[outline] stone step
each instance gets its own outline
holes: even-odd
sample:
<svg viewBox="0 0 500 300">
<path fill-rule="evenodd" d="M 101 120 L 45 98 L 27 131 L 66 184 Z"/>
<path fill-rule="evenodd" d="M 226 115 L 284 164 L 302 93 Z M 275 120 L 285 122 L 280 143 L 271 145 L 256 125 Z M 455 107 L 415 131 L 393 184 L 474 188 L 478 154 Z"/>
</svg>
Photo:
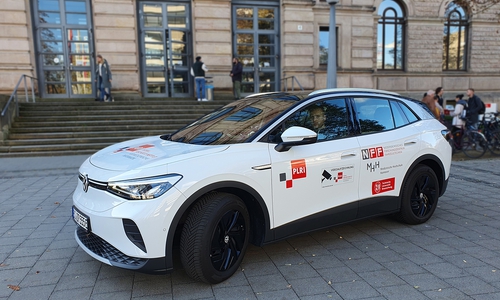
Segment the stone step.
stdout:
<svg viewBox="0 0 500 300">
<path fill-rule="evenodd" d="M 66 105 L 55 103 L 38 103 L 20 104 L 20 112 L 37 111 L 52 111 L 55 107 L 60 111 L 87 111 L 85 110 L 100 111 L 125 110 L 139 110 L 162 109 L 170 108 L 171 109 L 193 109 L 214 110 L 226 104 L 225 102 L 204 102 L 184 103 L 176 104 L 152 103 L 140 103 L 122 104 L 106 103 L 99 105 L 70 104 L 64 103 Z"/>
<path fill-rule="evenodd" d="M 54 117 L 63 116 L 65 117 L 70 116 L 76 116 L 80 117 L 104 115 L 108 116 L 131 116 L 154 115 L 168 115 L 172 114 L 177 115 L 198 115 L 202 114 L 203 115 L 214 110 L 211 109 L 199 109 L 195 108 L 177 109 L 166 108 L 138 109 L 125 109 L 121 108 L 118 110 L 70 110 L 66 111 L 62 110 L 52 111 L 47 110 L 45 111 L 21 111 L 20 114 L 24 117 L 39 117 L 50 116 Z"/>
<path fill-rule="evenodd" d="M 132 121 L 141 120 L 160 121 L 162 122 L 176 120 L 180 119 L 184 120 L 189 119 L 193 120 L 199 118 L 204 115 L 203 113 L 181 114 L 172 114 L 168 113 L 158 114 L 152 112 L 149 114 L 145 114 L 135 115 L 137 114 L 119 115 L 106 114 L 100 115 L 68 115 L 54 116 L 50 115 L 44 116 L 24 116 L 16 117 L 14 121 L 25 122 L 35 122 L 39 123 L 44 122 L 57 122 L 76 121 L 74 122 L 83 121 L 99 121 L 104 120 L 113 121 L 128 120 Z"/>
<path fill-rule="evenodd" d="M 33 152 L 56 151 L 65 151 L 82 150 L 86 150 L 93 153 L 110 145 L 115 143 L 89 143 L 83 144 L 61 144 L 39 145 L 35 145 L 13 146 L 0 146 L 0 153 L 7 153 L 18 152 L 22 153 Z"/>
<path fill-rule="evenodd" d="M 159 135 L 171 133 L 175 130 L 174 129 L 166 130 L 152 130 L 144 129 L 146 130 L 114 131 L 99 131 L 77 132 L 43 132 L 35 133 L 31 132 L 27 133 L 11 133 L 9 136 L 9 141 L 33 141 L 40 140 L 40 141 L 56 139 L 67 139 L 65 140 L 74 139 L 104 138 L 130 137 Z"/>
<path fill-rule="evenodd" d="M 44 133 L 60 133 L 69 132 L 73 133 L 84 132 L 99 132 L 103 130 L 106 130 L 110 132 L 116 132 L 133 131 L 137 130 L 142 131 L 171 131 L 176 130 L 184 126 L 186 124 L 151 124 L 147 123 L 145 124 L 134 124 L 132 127 L 128 124 L 124 125 L 106 125 L 105 127 L 101 126 L 81 126 L 60 126 L 44 127 L 36 126 L 36 124 L 33 124 L 34 127 L 14 127 L 10 129 L 10 133 L 9 137 L 15 134 L 26 134 L 33 133 L 31 134 Z"/>
<path fill-rule="evenodd" d="M 128 128 L 133 128 L 138 125 L 145 125 L 150 124 L 154 126 L 157 123 L 164 125 L 174 124 L 178 124 L 179 128 L 183 125 L 189 124 L 195 119 L 171 119 L 167 120 L 164 118 L 160 119 L 150 119 L 146 120 L 142 119 L 134 120 L 127 119 L 113 120 L 109 119 L 93 120 L 67 121 L 62 120 L 56 121 L 46 121 L 42 119 L 28 121 L 23 119 L 22 121 L 18 120 L 12 124 L 13 128 L 26 127 L 55 127 L 90 126 L 96 127 L 121 126 L 125 126 Z"/>
<path fill-rule="evenodd" d="M 3 146 L 31 146 L 35 147 L 55 145 L 73 145 L 96 144 L 114 144 L 120 142 L 146 136 L 142 134 L 138 134 L 134 136 L 134 135 L 107 137 L 97 137 L 99 136 L 91 137 L 62 138 L 57 138 L 49 139 L 51 138 L 41 139 L 26 139 L 16 140 L 10 139 L 3 142 Z"/>
</svg>

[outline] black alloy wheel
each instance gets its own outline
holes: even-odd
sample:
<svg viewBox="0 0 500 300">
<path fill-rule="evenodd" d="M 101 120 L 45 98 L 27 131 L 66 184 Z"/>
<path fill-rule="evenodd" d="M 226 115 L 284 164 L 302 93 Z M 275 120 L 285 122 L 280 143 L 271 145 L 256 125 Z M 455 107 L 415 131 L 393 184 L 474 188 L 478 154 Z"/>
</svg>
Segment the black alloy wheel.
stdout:
<svg viewBox="0 0 500 300">
<path fill-rule="evenodd" d="M 249 242 L 250 216 L 244 202 L 238 197 L 232 194 L 216 192 L 212 192 L 204 196 L 193 206 L 186 219 L 181 235 L 180 247 L 181 261 L 188 275 L 194 279 L 213 284 L 222 282 L 232 276 L 239 267 Z"/>
<path fill-rule="evenodd" d="M 409 224 L 420 224 L 425 222 L 431 217 L 435 210 L 438 202 L 439 192 L 439 185 L 437 177 L 432 169 L 425 165 L 418 165 L 408 177 L 403 187 L 401 203 L 401 209 L 397 216 L 399 220 Z"/>
</svg>

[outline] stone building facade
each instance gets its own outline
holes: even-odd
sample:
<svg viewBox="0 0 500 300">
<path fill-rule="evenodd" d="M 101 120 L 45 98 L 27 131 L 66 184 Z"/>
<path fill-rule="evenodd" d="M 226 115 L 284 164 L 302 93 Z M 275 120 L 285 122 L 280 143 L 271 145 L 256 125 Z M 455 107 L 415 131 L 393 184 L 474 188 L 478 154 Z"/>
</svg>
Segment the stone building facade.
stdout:
<svg viewBox="0 0 500 300">
<path fill-rule="evenodd" d="M 113 71 L 113 90 L 139 93 L 146 97 L 190 97 L 194 96 L 193 79 L 188 73 L 195 56 L 201 56 L 207 67 L 215 90 L 231 90 L 230 72 L 232 56 L 239 56 L 244 64 L 244 93 L 281 90 L 293 75 L 306 90 L 326 88 L 326 66 L 321 59 L 321 47 L 324 43 L 324 30 L 328 30 L 330 6 L 323 0 L 278 0 L 260 1 L 216 0 L 1 0 L 0 5 L 0 93 L 10 93 L 23 73 L 37 77 L 42 97 L 62 97 L 71 98 L 94 97 L 95 55 L 99 53 L 107 59 Z M 471 86 L 486 101 L 500 101 L 500 23 L 493 13 L 496 9 L 467 18 L 463 54 L 463 67 L 456 70 L 443 70 L 443 32 L 449 0 L 341 0 L 336 7 L 338 71 L 338 87 L 376 88 L 393 91 L 419 98 L 427 90 L 442 86 L 447 99 Z M 402 41 L 400 41 L 401 68 L 378 69 L 381 8 L 388 2 L 397 2 L 402 11 Z"/>
</svg>

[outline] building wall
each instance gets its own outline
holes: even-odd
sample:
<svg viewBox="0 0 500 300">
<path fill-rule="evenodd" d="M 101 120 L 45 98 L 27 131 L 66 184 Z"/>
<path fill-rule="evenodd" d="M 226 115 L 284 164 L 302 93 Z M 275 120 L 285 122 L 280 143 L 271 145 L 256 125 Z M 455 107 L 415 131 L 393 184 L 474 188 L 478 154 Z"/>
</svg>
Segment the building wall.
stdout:
<svg viewBox="0 0 500 300">
<path fill-rule="evenodd" d="M 380 71 L 376 69 L 378 7 L 383 0 L 341 0 L 336 7 L 336 25 L 338 29 L 338 87 L 376 88 L 394 91 L 418 98 L 428 89 L 443 85 L 447 99 L 471 86 L 487 101 L 500 100 L 500 24 L 492 11 L 473 16 L 469 29 L 469 50 L 467 71 L 442 72 L 442 44 L 445 8 L 448 0 L 401 0 L 407 13 L 405 70 L 401 72 L 395 71 Z M 326 87 L 326 66 L 319 64 L 318 33 L 320 26 L 328 26 L 330 6 L 323 0 L 280 0 L 280 61 L 282 78 L 296 76 L 305 89 L 318 89 Z M 137 0 L 90 0 L 94 27 L 95 50 L 109 60 L 114 73 L 113 85 L 115 90 L 140 92 L 139 37 L 137 21 Z M 231 81 L 228 74 L 231 67 L 232 45 L 232 8 L 230 0 L 199 0 L 191 2 L 193 56 L 202 56 L 209 69 L 208 76 L 213 76 L 215 89 L 230 89 Z M 30 0 L 1 0 L 0 5 L 0 92 L 11 92 L 21 74 L 36 75 L 35 50 L 31 24 Z"/>
<path fill-rule="evenodd" d="M 0 91 L 8 92 L 13 90 L 21 75 L 25 74 L 34 76 L 34 69 L 31 55 L 34 46 L 32 41 L 31 26 L 27 9 L 28 5 L 28 0 L 24 1 L 16 0 L 2 0 L 0 3 Z"/>
</svg>

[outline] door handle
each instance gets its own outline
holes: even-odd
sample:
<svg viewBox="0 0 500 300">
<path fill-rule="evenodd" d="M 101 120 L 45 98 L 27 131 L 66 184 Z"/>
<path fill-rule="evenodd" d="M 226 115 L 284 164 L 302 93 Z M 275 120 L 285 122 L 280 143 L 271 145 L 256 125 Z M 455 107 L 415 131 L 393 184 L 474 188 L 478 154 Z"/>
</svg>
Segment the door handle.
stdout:
<svg viewBox="0 0 500 300">
<path fill-rule="evenodd" d="M 412 145 L 417 144 L 417 140 L 408 140 L 404 142 L 404 146 L 408 146 Z"/>
<path fill-rule="evenodd" d="M 345 152 L 341 153 L 341 158 L 345 158 L 352 157 L 356 156 L 356 153 L 354 152 Z"/>
</svg>

